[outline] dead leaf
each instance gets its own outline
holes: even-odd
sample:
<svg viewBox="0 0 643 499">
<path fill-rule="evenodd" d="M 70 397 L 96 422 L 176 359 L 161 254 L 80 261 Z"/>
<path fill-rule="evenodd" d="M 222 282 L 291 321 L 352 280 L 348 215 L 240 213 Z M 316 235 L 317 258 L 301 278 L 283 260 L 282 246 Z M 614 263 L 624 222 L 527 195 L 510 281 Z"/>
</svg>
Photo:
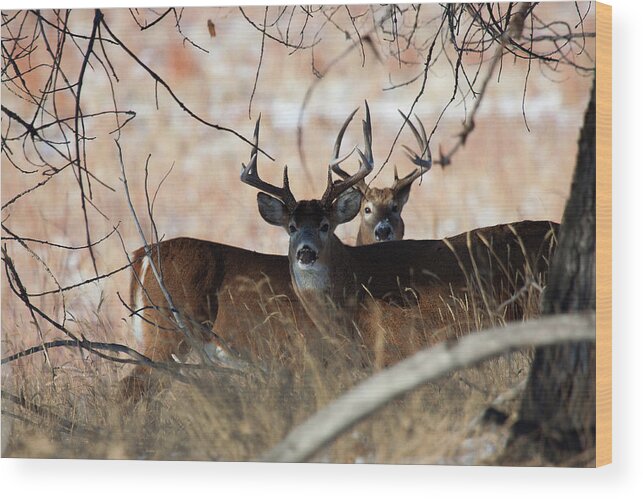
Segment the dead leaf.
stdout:
<svg viewBox="0 0 643 499">
<path fill-rule="evenodd" d="M 208 18 L 207 24 L 209 33 L 212 38 L 216 37 L 216 31 L 214 23 L 209 19 Z"/>
</svg>

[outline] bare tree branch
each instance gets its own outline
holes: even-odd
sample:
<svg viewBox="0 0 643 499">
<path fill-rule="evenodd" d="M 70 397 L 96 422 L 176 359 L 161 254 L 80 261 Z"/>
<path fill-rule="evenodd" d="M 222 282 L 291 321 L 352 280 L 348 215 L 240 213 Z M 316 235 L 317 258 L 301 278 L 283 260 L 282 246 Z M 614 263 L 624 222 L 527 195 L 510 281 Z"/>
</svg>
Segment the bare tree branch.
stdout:
<svg viewBox="0 0 643 499">
<path fill-rule="evenodd" d="M 170 293 L 164 283 L 159 261 L 153 257 L 159 250 L 155 244 L 159 241 L 149 241 L 146 237 L 132 201 L 129 189 L 122 152 L 119 142 L 115 141 L 118 151 L 119 160 L 121 168 L 121 180 L 123 184 L 127 203 L 137 230 L 142 241 L 146 257 L 158 285 L 167 303 L 171 316 L 179 329 L 191 346 L 198 347 L 199 342 L 193 340 L 193 334 L 181 311 L 175 304 Z M 202 348 L 196 348 L 206 366 L 218 364 L 224 367 L 244 371 L 248 369 L 248 364 L 237 356 L 223 341 L 219 339 L 218 344 L 226 354 L 225 358 L 213 358 L 207 355 Z M 148 203 L 147 210 L 151 215 L 151 209 L 148 196 Z M 155 226 L 153 220 L 151 226 Z"/>
</svg>

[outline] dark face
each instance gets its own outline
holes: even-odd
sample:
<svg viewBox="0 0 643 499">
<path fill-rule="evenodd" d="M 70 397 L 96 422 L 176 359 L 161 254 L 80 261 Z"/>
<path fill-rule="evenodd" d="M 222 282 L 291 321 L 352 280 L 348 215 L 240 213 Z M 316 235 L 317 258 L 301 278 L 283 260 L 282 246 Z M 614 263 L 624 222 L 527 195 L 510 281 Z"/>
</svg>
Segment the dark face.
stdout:
<svg viewBox="0 0 643 499">
<path fill-rule="evenodd" d="M 302 268 L 312 267 L 318 259 L 324 248 L 326 248 L 328 240 L 331 234 L 331 230 L 330 214 L 325 211 L 319 201 L 300 201 L 290 217 L 287 229 L 290 235 L 289 249 L 289 253 L 295 256 L 298 265 Z"/>
<path fill-rule="evenodd" d="M 325 264 L 329 263 L 329 243 L 335 230 L 338 225 L 349 221 L 358 214 L 360 206 L 361 194 L 357 191 L 351 189 L 340 196 L 329 208 L 325 208 L 319 200 L 299 201 L 291 213 L 281 201 L 262 193 L 258 193 L 258 203 L 261 216 L 270 224 L 283 227 L 289 235 L 289 253 L 291 264 L 295 263 L 299 268 L 304 270 L 316 268 L 320 260 Z"/>
</svg>

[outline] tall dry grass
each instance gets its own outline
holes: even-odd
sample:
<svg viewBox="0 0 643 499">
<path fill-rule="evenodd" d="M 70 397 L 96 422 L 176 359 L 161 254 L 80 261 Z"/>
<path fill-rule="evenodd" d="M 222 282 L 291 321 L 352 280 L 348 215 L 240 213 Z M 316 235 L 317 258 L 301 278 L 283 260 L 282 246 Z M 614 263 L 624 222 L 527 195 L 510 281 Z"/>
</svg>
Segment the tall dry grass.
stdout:
<svg viewBox="0 0 643 499">
<path fill-rule="evenodd" d="M 4 456 L 121 459 L 201 460 L 247 461 L 257 458 L 287 434 L 289 430 L 365 377 L 381 368 L 378 347 L 385 348 L 389 340 L 404 334 L 410 345 L 400 356 L 434 343 L 446 333 L 428 328 L 419 315 L 402 326 L 383 322 L 381 343 L 357 361 L 354 353 L 365 345 L 337 344 L 333 338 L 320 338 L 333 345 L 335 356 L 315 347 L 306 339 L 309 332 L 300 330 L 286 311 L 270 317 L 276 327 L 291 328 L 293 341 L 284 346 L 260 337 L 261 369 L 242 373 L 183 368 L 190 383 L 179 382 L 161 371 L 154 373 L 156 389 L 137 402 L 122 402 L 118 381 L 131 369 L 77 350 L 49 351 L 56 367 L 53 373 L 39 355 L 12 363 L 13 374 L 3 381 L 3 390 L 21 400 L 4 400 L 3 421 L 11 423 L 11 433 L 3 439 Z M 497 396 L 518 386 L 528 373 L 531 352 L 524 351 L 499 357 L 429 384 L 393 403 L 359 425 L 314 457 L 314 461 L 346 463 L 436 463 L 472 464 L 485 462 L 501 449 L 502 437 L 480 443 L 472 436 L 470 423 L 487 409 Z M 490 285 L 476 285 L 443 298 L 454 306 L 454 320 L 445 319 L 443 327 L 453 337 L 501 324 L 519 310 L 521 319 L 537 317 L 544 276 L 530 274 L 528 268 L 509 269 L 516 282 L 531 283 L 505 289 L 512 298 L 508 300 Z M 97 320 L 78 323 L 80 328 L 93 336 L 113 338 L 113 333 L 106 324 Z M 517 400 L 508 400 L 501 409 L 511 416 Z M 483 283 L 473 272 L 468 282 Z M 390 305 L 378 303 L 382 315 Z"/>
<path fill-rule="evenodd" d="M 165 388 L 139 406 L 125 407 L 117 401 L 115 384 L 130 369 L 72 349 L 55 349 L 3 367 L 2 387 L 31 409 L 3 400 L 3 429 L 12 421 L 10 436 L 3 434 L 4 456 L 191 459 L 250 459 L 277 441 L 287 429 L 382 364 L 376 349 L 364 367 L 324 366 L 314 351 L 309 351 L 296 329 L 287 356 L 301 360 L 290 370 L 283 370 L 284 348 L 269 346 L 267 377 L 233 378 L 199 372 L 194 386 L 165 380 Z M 250 135 L 255 118 L 262 112 L 261 144 L 277 158 L 277 164 L 262 160 L 262 176 L 277 180 L 283 163 L 289 163 L 294 193 L 301 199 L 320 196 L 334 137 L 346 116 L 367 98 L 373 117 L 375 162 L 381 165 L 402 122 L 396 109 L 407 109 L 417 94 L 419 83 L 383 90 L 415 76 L 422 59 L 400 68 L 392 58 L 381 64 L 372 53 L 362 62 L 359 51 L 342 61 L 317 86 L 304 116 L 303 159 L 299 155 L 296 138 L 298 113 L 309 86 L 318 79 L 311 70 L 310 53 L 289 51 L 267 42 L 251 114 L 247 108 L 258 64 L 261 33 L 249 27 L 236 9 L 185 9 L 182 20 L 183 31 L 210 52 L 206 54 L 185 43 L 170 21 L 142 34 L 125 9 L 105 10 L 106 18 L 130 48 L 167 80 L 187 105 L 209 119 Z M 556 74 L 531 69 L 526 92 L 524 124 L 522 100 L 528 63 L 506 60 L 499 83 L 491 85 L 476 120 L 476 129 L 448 169 L 435 168 L 413 189 L 404 213 L 407 238 L 441 238 L 482 226 L 527 219 L 560 221 L 574 165 L 577 135 L 591 82 L 563 66 Z M 236 138 L 196 124 L 126 56 L 107 48 L 120 80 L 115 85 L 119 106 L 138 112 L 120 139 L 136 210 L 146 212 L 144 162 L 151 153 L 149 185 L 153 191 L 171 169 L 155 200 L 154 218 L 162 236 L 195 236 L 265 252 L 285 253 L 286 236 L 259 219 L 254 192 L 239 185 L 239 165 L 249 159 L 250 149 Z M 383 411 L 326 450 L 317 459 L 346 462 L 362 461 L 431 462 L 458 458 L 466 421 L 494 396 L 526 375 L 528 354 L 516 354 L 428 386 Z M 119 181 L 120 167 L 112 135 L 113 119 L 106 117 L 87 121 L 89 170 L 115 190 L 95 186 L 92 200 L 102 213 L 90 209 L 89 220 L 94 240 L 119 226 L 124 243 L 113 235 L 95 249 L 100 273 L 108 272 L 127 263 L 126 254 L 141 245 Z M 119 294 L 126 296 L 129 276 L 125 272 L 65 293 L 33 297 L 33 303 L 86 339 L 135 345 Z M 77 185 L 70 170 L 3 211 L 3 224 L 22 235 L 74 246 L 85 243 Z M 4 241 L 29 292 L 57 289 L 53 275 L 62 286 L 80 282 L 94 275 L 89 253 L 29 243 L 31 254 L 12 241 Z M 523 303 L 527 316 L 537 314 L 538 287 L 531 287 L 505 306 L 494 289 L 443 297 L 452 309 L 449 330 L 459 335 L 507 320 L 506 310 Z M 10 290 L 6 278 L 2 280 L 2 356 L 60 336 L 58 330 L 42 322 L 39 333 L 28 311 Z M 452 67 L 444 57 L 432 67 L 429 84 L 415 111 L 430 130 L 452 93 Z M 109 82 L 93 67 L 83 88 L 85 113 L 111 107 Z M 431 145 L 453 143 L 472 98 L 447 108 Z M 23 174 L 2 159 L 2 202 L 35 185 L 40 174 Z M 323 68 L 345 48 L 346 36 L 338 30 L 328 30 L 315 53 L 316 66 Z M 389 185 L 394 163 L 404 175 L 411 167 L 398 146 L 374 185 Z M 546 15 L 576 23 L 576 12 L 560 2 L 539 6 Z M 27 116 L 29 104 L 3 90 L 3 104 Z M 413 348 L 432 341 L 435 330 L 411 329 Z M 76 10 L 70 27 L 81 31 L 91 22 L 92 12 Z M 354 222 L 337 229 L 343 241 L 354 243 L 358 223 Z M 346 132 L 345 144 L 359 144 L 362 132 L 357 125 Z M 35 71 L 25 75 L 29 83 L 39 88 L 43 73 Z M 61 115 L 73 114 L 73 101 L 59 102 Z M 217 36 L 211 39 L 205 24 L 208 18 L 216 24 Z M 263 8 L 245 10 L 254 19 L 263 19 Z M 585 22 L 586 32 L 594 31 L 593 8 Z M 435 16 L 438 6 L 426 5 L 422 15 Z M 76 53 L 67 64 L 77 70 L 80 58 Z M 382 343 L 397 331 L 382 329 Z M 466 68 L 475 69 L 477 61 L 467 57 Z M 593 53 L 593 38 L 587 38 L 587 51 Z M 401 143 L 412 143 L 412 137 L 403 135 Z"/>
</svg>

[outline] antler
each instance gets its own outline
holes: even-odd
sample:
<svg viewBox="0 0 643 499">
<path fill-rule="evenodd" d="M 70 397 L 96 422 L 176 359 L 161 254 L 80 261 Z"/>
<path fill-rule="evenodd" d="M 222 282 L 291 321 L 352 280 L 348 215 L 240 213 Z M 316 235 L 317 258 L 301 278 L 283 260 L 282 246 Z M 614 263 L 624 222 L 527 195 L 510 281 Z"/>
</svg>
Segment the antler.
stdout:
<svg viewBox="0 0 643 499">
<path fill-rule="evenodd" d="M 344 123 L 338 135 L 333 151 L 333 156 L 329 165 L 327 187 L 322 197 L 321 201 L 324 206 L 328 206 L 341 194 L 350 188 L 363 181 L 366 176 L 372 171 L 373 167 L 372 140 L 372 131 L 370 115 L 370 110 L 365 100 L 366 113 L 366 117 L 363 121 L 363 132 L 365 144 L 365 154 L 357 147 L 357 151 L 360 156 L 360 166 L 357 172 L 352 176 L 345 172 L 339 167 L 339 163 L 345 160 L 353 151 L 347 156 L 341 159 L 338 157 L 342 139 L 348 125 L 357 111 L 353 111 Z M 331 170 L 343 178 L 341 181 L 333 182 L 331 174 Z"/>
<path fill-rule="evenodd" d="M 420 167 L 401 179 L 398 177 L 397 168 L 394 171 L 394 178 L 395 182 L 393 189 L 397 191 L 409 185 L 429 170 L 432 166 L 432 158 L 427 137 L 426 131 L 420 119 L 415 115 L 420 131 L 416 128 L 410 120 L 399 108 L 398 111 L 402 116 L 411 129 L 420 148 L 421 154 L 419 155 L 407 146 L 403 145 L 408 157 L 411 159 L 412 163 Z"/>
<path fill-rule="evenodd" d="M 349 154 L 340 159 L 339 155 L 341 144 L 345 131 L 359 108 L 356 108 L 348 117 L 341 128 L 334 146 L 333 155 L 329 164 L 331 170 L 343 179 L 348 179 L 351 175 L 342 169 L 339 164 L 349 157 L 354 152 L 355 147 L 351 150 Z M 362 180 L 355 185 L 363 192 L 366 190 L 366 184 L 363 178 Z M 368 105 L 366 102 L 367 118 L 370 123 L 370 110 L 368 109 Z"/>
<path fill-rule="evenodd" d="M 290 212 L 294 209 L 297 203 L 290 189 L 287 171 L 287 166 L 284 167 L 283 182 L 283 186 L 280 188 L 264 181 L 259 177 L 257 167 L 258 143 L 259 129 L 261 116 L 260 115 L 255 125 L 254 136 L 254 143 L 249 163 L 246 165 L 242 163 L 241 181 L 261 191 L 271 195 L 281 200 Z"/>
<path fill-rule="evenodd" d="M 331 167 L 338 175 L 342 175 L 338 172 L 342 172 L 345 176 L 344 178 L 351 176 L 339 168 L 339 164 L 349 157 L 354 152 L 355 148 L 352 149 L 348 154 L 341 158 L 339 158 L 339 154 L 343 137 L 348 126 L 359 109 L 360 108 L 356 108 L 348 117 L 343 124 L 338 134 L 333 150 L 333 155 L 329 163 L 329 167 Z"/>
</svg>

